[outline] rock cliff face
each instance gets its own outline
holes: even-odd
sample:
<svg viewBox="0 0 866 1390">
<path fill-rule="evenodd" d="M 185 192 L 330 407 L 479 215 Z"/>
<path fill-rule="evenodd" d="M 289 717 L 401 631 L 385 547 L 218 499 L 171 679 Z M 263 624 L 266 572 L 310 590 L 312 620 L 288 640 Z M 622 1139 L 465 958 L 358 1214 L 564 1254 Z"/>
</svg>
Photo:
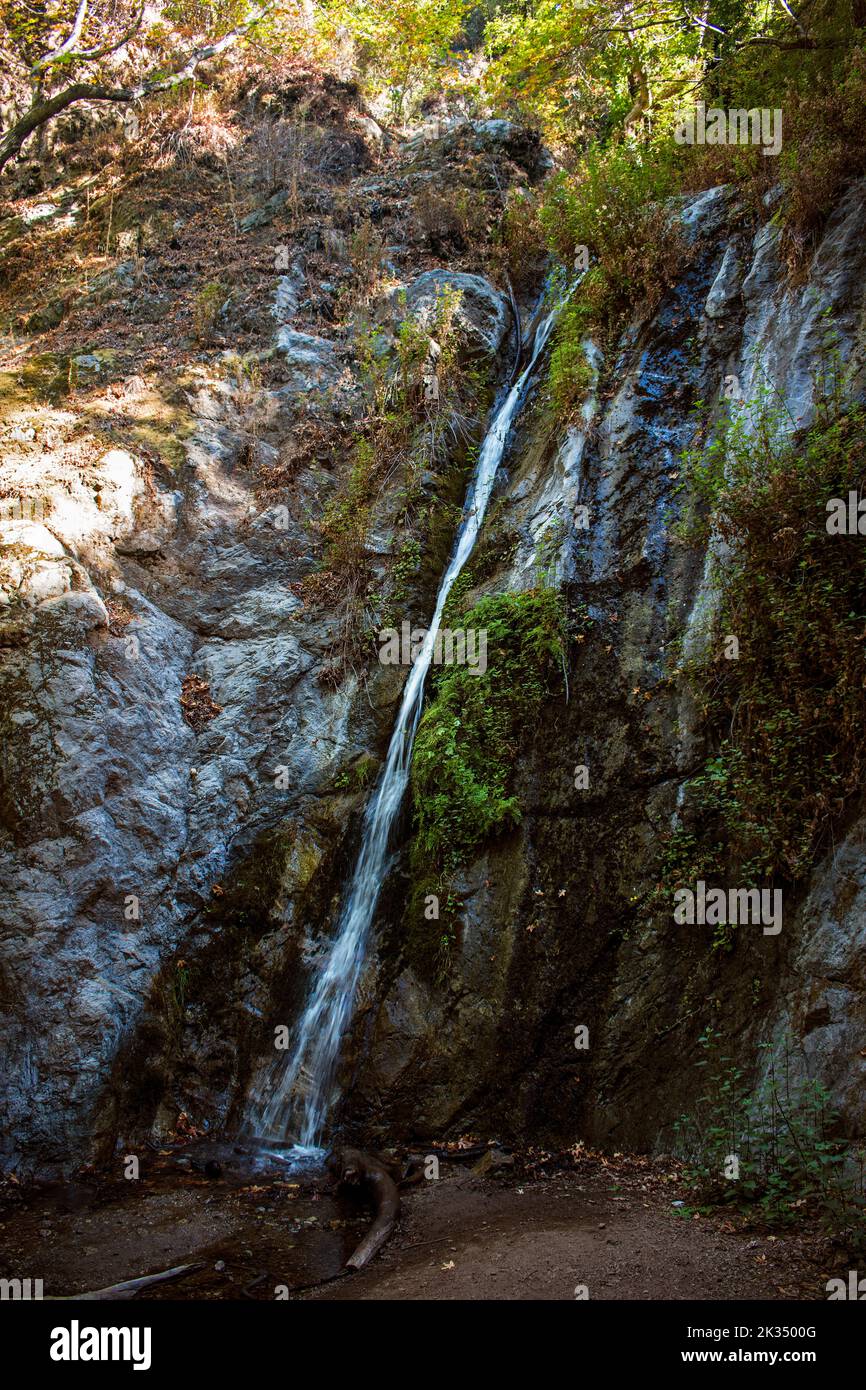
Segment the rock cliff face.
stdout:
<svg viewBox="0 0 866 1390">
<path fill-rule="evenodd" d="M 179 452 L 177 468 L 155 465 L 131 439 L 43 480 L 41 513 L 3 520 L 2 720 L 4 741 L 0 1001 L 5 1046 L 1 1161 L 23 1172 L 65 1170 L 126 1140 L 167 1131 L 182 1109 L 212 1127 L 239 1122 L 247 1086 L 279 1024 L 294 1019 L 356 851 L 359 814 L 391 727 L 401 677 L 373 660 L 334 672 L 343 613 L 308 584 L 320 558 L 312 523 L 337 486 L 346 431 L 358 416 L 367 328 L 337 339 L 294 326 L 307 284 L 302 246 L 290 270 L 276 278 L 266 353 L 280 362 L 280 384 L 253 393 L 234 365 L 187 374 L 161 417 Z M 703 753 L 688 694 L 662 680 L 672 639 L 700 644 L 714 600 L 708 564 L 671 540 L 678 456 L 694 434 L 693 404 L 718 398 L 725 376 L 770 381 L 799 425 L 809 421 L 826 311 L 831 310 L 844 360 L 861 353 L 866 252 L 862 190 L 855 190 L 833 217 L 802 286 L 786 287 L 771 221 L 755 234 L 727 190 L 714 189 L 681 210 L 693 247 L 689 268 L 649 320 L 637 318 L 609 361 L 589 345 L 599 384 L 578 426 L 559 434 L 539 409 L 522 415 L 479 547 L 478 593 L 530 587 L 543 575 L 563 581 L 570 603 L 587 607 L 596 627 L 568 674 L 568 699 L 552 700 L 520 750 L 517 791 L 525 812 L 519 829 L 492 844 L 460 882 L 461 931 L 450 974 L 437 983 L 415 965 L 400 932 L 408 885 L 401 860 L 380 901 L 378 930 L 347 1051 L 345 1120 L 374 1139 L 479 1131 L 653 1146 L 696 1089 L 695 1040 L 708 1021 L 722 1020 L 748 1058 L 759 1040 L 793 1037 L 805 1065 L 831 1087 L 852 1130 L 862 1123 L 863 912 L 866 872 L 860 823 L 819 869 L 797 915 L 778 937 L 744 936 L 730 957 L 713 956 L 696 928 L 646 926 L 633 905 L 655 875 L 658 835 L 682 806 L 682 787 Z M 460 359 L 493 392 L 512 367 L 514 341 L 508 300 L 480 276 L 445 266 L 416 275 L 401 268 L 371 312 L 387 345 L 406 319 L 423 323 L 444 284 L 458 288 Z M 437 523 L 401 597 L 401 615 L 423 624 L 430 611 L 467 473 L 466 439 L 484 426 L 480 419 L 452 431 L 455 442 L 421 483 Z M 377 495 L 367 539 L 373 586 L 387 590 L 400 547 L 401 480 L 392 477 Z M 304 439 L 282 491 L 257 489 L 248 455 L 252 431 L 258 465 L 279 471 L 292 440 Z M 429 181 L 436 157 L 453 159 L 454 134 L 416 149 L 408 178 Z M 534 178 L 545 164 L 532 142 L 508 153 Z M 502 122 L 472 135 L 480 149 L 513 138 Z M 369 200 L 393 194 L 361 169 Z M 53 404 L 39 428 L 62 427 L 63 404 Z M 574 1051 L 575 1026 L 589 1027 L 590 1052 Z M 589 790 L 574 790 L 574 765 L 590 768 Z"/>
<path fill-rule="evenodd" d="M 769 1053 L 827 1085 L 853 1133 L 862 1129 L 864 1061 L 856 1041 L 865 1003 L 858 918 L 863 882 L 860 822 L 817 870 L 812 888 L 777 938 L 741 928 L 732 956 L 711 953 L 708 929 L 647 920 L 636 909 L 658 874 L 658 839 L 683 811 L 684 785 L 706 756 L 688 694 L 666 678 L 670 645 L 677 637 L 693 650 L 708 641 L 714 602 L 710 562 L 674 542 L 670 524 L 680 509 L 678 457 L 694 436 L 694 403 L 717 401 L 724 411 L 724 384 L 736 376 L 744 399 L 753 399 L 760 384 L 785 404 L 791 431 L 810 424 L 829 321 L 855 392 L 862 390 L 864 230 L 862 188 L 854 189 L 832 220 L 802 286 L 786 287 L 774 224 L 747 232 L 726 189 L 701 194 L 681 213 L 694 243 L 690 268 L 649 320 L 637 318 L 610 363 L 599 363 L 603 394 L 585 405 L 583 427 L 552 436 L 538 419 L 525 421 L 508 462 L 487 550 L 507 557 L 491 568 L 480 590 L 529 586 L 541 575 L 562 577 L 571 601 L 586 605 L 597 626 L 568 677 L 569 698 L 549 707 L 541 729 L 527 731 L 518 774 L 525 820 L 512 837 L 498 842 L 464 875 L 459 960 L 445 985 L 424 982 L 385 936 L 356 1038 L 359 1071 L 349 1111 L 362 1125 L 384 1115 L 379 1133 L 411 1131 L 422 1137 L 463 1129 L 644 1146 L 670 1142 L 672 1121 L 700 1094 L 697 1036 L 711 1023 L 754 1078 L 759 1043 L 773 1043 Z M 575 790 L 575 766 L 589 768 L 589 789 Z M 589 1028 L 589 1050 L 575 1051 L 575 1028 Z"/>
</svg>

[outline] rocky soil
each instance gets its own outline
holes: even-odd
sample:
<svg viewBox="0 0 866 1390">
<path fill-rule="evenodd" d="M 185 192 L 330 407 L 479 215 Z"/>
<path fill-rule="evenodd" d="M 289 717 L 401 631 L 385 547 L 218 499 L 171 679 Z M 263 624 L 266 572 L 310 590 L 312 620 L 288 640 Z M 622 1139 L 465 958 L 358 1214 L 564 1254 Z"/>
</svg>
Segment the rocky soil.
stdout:
<svg viewBox="0 0 866 1390">
<path fill-rule="evenodd" d="M 200 1266 L 183 1279 L 142 1291 L 135 1301 L 252 1299 L 381 1300 L 522 1300 L 629 1299 L 794 1300 L 826 1298 L 826 1279 L 846 1270 L 847 1253 L 810 1228 L 788 1235 L 770 1234 L 721 1217 L 702 1219 L 682 1204 L 680 1172 L 667 1160 L 583 1158 L 562 1168 L 549 1161 L 481 1177 L 467 1167 L 449 1166 L 438 1179 L 404 1191 L 398 1231 L 369 1268 L 349 1275 L 342 1266 L 369 1219 L 363 1207 L 270 1174 L 253 1178 L 241 1169 L 212 1181 L 203 1176 L 193 1148 L 186 1174 L 172 1158 L 146 1158 L 140 1182 L 105 1182 L 90 1176 L 40 1192 L 8 1193 L 0 1211 L 0 1233 L 8 1268 L 43 1278 L 45 1296 L 73 1295 L 183 1264 Z"/>
</svg>

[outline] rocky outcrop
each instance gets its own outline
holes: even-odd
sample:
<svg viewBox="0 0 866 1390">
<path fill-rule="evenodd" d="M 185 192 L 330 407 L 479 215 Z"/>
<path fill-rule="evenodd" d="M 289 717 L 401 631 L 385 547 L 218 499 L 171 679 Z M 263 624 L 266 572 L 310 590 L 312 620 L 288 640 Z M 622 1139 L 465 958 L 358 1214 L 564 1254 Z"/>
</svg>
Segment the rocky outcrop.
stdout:
<svg viewBox="0 0 866 1390">
<path fill-rule="evenodd" d="M 43 515 L 2 516 L 0 683 L 4 744 L 0 857 L 0 1012 L 6 1045 L 0 1160 L 21 1172 L 66 1170 L 126 1139 L 165 1134 L 182 1108 L 209 1126 L 238 1122 L 248 1083 L 278 1024 L 296 1017 L 356 851 L 360 814 L 393 720 L 401 676 L 384 668 L 334 673 L 341 605 L 316 587 L 323 561 L 315 524 L 350 464 L 346 432 L 361 411 L 360 349 L 392 352 L 403 314 L 426 324 L 443 288 L 459 291 L 460 360 L 501 378 L 511 364 L 509 302 L 480 275 L 443 267 L 390 275 L 385 293 L 362 306 L 345 336 L 296 322 L 309 291 L 302 245 L 274 286 L 261 362 L 279 362 L 279 385 L 253 390 L 232 356 L 182 376 L 168 425 L 177 466 L 158 465 L 130 438 L 55 475 L 40 457 Z M 794 427 L 809 422 L 828 313 L 858 391 L 865 265 L 862 190 L 854 189 L 829 224 L 803 285 L 787 284 L 772 221 L 755 231 L 728 189 L 710 189 L 681 209 L 693 250 L 688 268 L 651 317 L 638 316 L 613 352 L 586 345 L 596 385 L 574 426 L 559 432 L 542 409 L 522 415 L 473 564 L 478 595 L 555 580 L 594 623 L 594 637 L 576 652 L 565 692 L 525 734 L 516 764 L 522 824 L 489 846 L 457 883 L 462 927 L 447 975 L 430 979 L 403 932 L 411 885 L 401 859 L 380 897 L 376 935 L 345 1060 L 345 1122 L 374 1140 L 478 1133 L 649 1146 L 666 1142 L 673 1118 L 696 1094 L 696 1039 L 709 1020 L 722 1020 L 745 1060 L 764 1042 L 796 1046 L 800 1065 L 829 1085 L 852 1131 L 862 1124 L 860 899 L 863 889 L 862 824 L 821 865 L 782 937 L 744 936 L 731 956 L 713 955 L 697 933 L 646 918 L 638 908 L 653 880 L 659 836 L 683 813 L 684 786 L 705 755 L 690 696 L 665 678 L 673 640 L 695 652 L 707 638 L 715 602 L 711 559 L 676 545 L 670 523 L 681 503 L 678 455 L 693 439 L 695 402 L 720 401 L 724 381 L 736 376 L 745 397 L 762 380 L 785 401 Z M 429 554 L 413 566 L 399 552 L 404 483 L 390 474 L 376 497 L 366 541 L 373 594 L 380 598 L 399 562 L 410 574 L 398 602 L 420 622 L 429 614 L 465 478 L 466 421 L 456 419 L 454 469 L 428 468 L 418 483 L 432 519 Z M 445 155 L 501 153 L 533 177 L 547 164 L 537 142 L 503 121 L 418 138 L 413 173 L 367 189 L 377 216 L 390 199 L 405 204 Z M 280 216 L 280 194 L 248 225 L 251 233 Z M 260 468 L 287 482 L 275 491 L 255 486 Z M 336 162 L 370 164 L 349 141 Z M 589 788 L 575 788 L 575 765 L 589 767 Z M 52 393 L 69 371 L 48 362 Z M 589 1051 L 574 1048 L 577 1027 L 589 1029 Z"/>
<path fill-rule="evenodd" d="M 214 1124 L 236 1105 L 263 1042 L 262 1020 L 298 1005 L 305 969 L 346 871 L 356 817 L 400 688 L 390 671 L 331 678 L 328 667 L 343 617 L 328 597 L 303 586 L 323 565 L 314 519 L 352 466 L 346 444 L 330 468 L 303 456 L 281 493 L 256 488 L 260 468 L 279 470 L 302 428 L 340 442 L 362 406 L 363 389 L 352 344 L 295 329 L 304 276 L 301 261 L 276 283 L 273 339 L 261 356 L 282 358 L 280 385 L 256 388 L 233 356 L 184 376 L 169 431 L 184 448 L 177 471 L 151 464 L 146 450 L 111 448 L 81 470 L 40 460 L 39 521 L 15 516 L 2 520 L 2 577 L 3 835 L 0 844 L 0 1007 L 5 1044 L 1 1161 L 23 1173 L 67 1170 L 94 1154 L 105 1157 L 121 1134 L 165 1133 L 184 1106 Z M 457 328 L 462 350 L 494 375 L 509 320 L 507 302 L 482 277 L 434 272 L 407 279 L 405 299 L 386 305 L 394 331 L 408 314 L 422 322 L 440 286 L 451 282 L 462 295 Z M 377 490 L 368 551 L 374 580 L 384 593 L 401 539 L 395 524 L 406 503 L 398 476 Z M 402 579 L 409 600 L 425 612 L 436 575 L 418 571 Z M 424 481 L 431 504 L 448 471 L 448 459 Z M 463 467 L 457 448 L 451 461 L 457 481 Z"/>
<path fill-rule="evenodd" d="M 433 313 L 447 291 L 455 296 L 457 306 L 455 316 L 465 341 L 475 353 L 483 357 L 497 354 L 503 345 L 511 322 L 511 316 L 507 301 L 480 276 L 435 269 L 422 275 L 409 287 L 406 298 L 407 308 L 420 323 L 431 326 Z"/>
<path fill-rule="evenodd" d="M 671 526 L 681 506 L 679 456 L 692 440 L 694 402 L 714 402 L 717 416 L 726 409 L 723 386 L 735 377 L 746 400 L 761 387 L 783 403 L 791 431 L 811 420 L 829 323 L 854 394 L 863 391 L 864 227 L 862 188 L 854 188 L 831 220 L 802 285 L 787 284 L 774 223 L 749 232 L 728 189 L 710 190 L 683 208 L 683 221 L 694 243 L 690 268 L 649 320 L 637 318 L 609 363 L 589 344 L 589 358 L 607 385 L 604 401 L 589 398 L 580 423 L 560 438 L 535 421 L 524 427 L 508 458 L 493 521 L 486 526 L 478 550 L 491 558 L 480 591 L 532 586 L 541 574 L 564 578 L 571 602 L 586 606 L 596 628 L 569 674 L 568 695 L 548 710 L 542 729 L 526 731 L 517 784 L 526 815 L 518 831 L 492 845 L 458 883 L 461 926 L 456 958 L 444 981 L 430 981 L 391 935 L 382 937 L 354 1039 L 355 1083 L 347 1114 L 362 1129 L 428 1138 L 448 1131 L 541 1136 L 561 1143 L 576 1135 L 617 1146 L 670 1144 L 673 1120 L 700 1094 L 698 1035 L 712 1024 L 753 1079 L 761 1044 L 772 1044 L 767 1057 L 826 1085 L 852 1133 L 862 1132 L 864 1059 L 857 1040 L 865 1004 L 857 919 L 863 872 L 860 823 L 817 871 L 805 900 L 778 939 L 741 928 L 733 955 L 711 953 L 706 929 L 679 926 L 642 911 L 657 872 L 659 835 L 682 815 L 685 784 L 706 756 L 689 697 L 665 679 L 671 642 L 680 637 L 695 650 L 708 636 L 715 601 L 711 562 L 677 544 Z M 589 768 L 589 789 L 575 790 L 575 765 Z M 589 1049 L 575 1049 L 575 1029 L 588 1028 Z"/>
</svg>

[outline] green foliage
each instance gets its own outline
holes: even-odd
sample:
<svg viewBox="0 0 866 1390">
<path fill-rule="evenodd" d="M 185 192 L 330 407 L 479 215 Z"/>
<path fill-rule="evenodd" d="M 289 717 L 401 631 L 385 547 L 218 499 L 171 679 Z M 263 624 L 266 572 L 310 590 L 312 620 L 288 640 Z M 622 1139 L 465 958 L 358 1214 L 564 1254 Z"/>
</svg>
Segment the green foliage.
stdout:
<svg viewBox="0 0 866 1390">
<path fill-rule="evenodd" d="M 866 172 L 866 148 L 859 114 L 866 103 L 866 52 L 861 47 L 844 56 L 831 81 L 793 89 L 785 97 L 786 143 L 782 150 L 780 171 L 784 186 L 782 209 L 783 248 L 793 269 L 800 270 L 805 266 L 829 215 L 838 202 L 848 181 Z"/>
<path fill-rule="evenodd" d="M 407 596 L 408 586 L 418 571 L 421 560 L 421 547 L 418 538 L 409 534 L 404 540 L 398 552 L 391 571 L 392 587 L 391 599 L 393 603 L 402 603 Z"/>
<path fill-rule="evenodd" d="M 582 300 L 568 300 L 563 308 L 555 329 L 547 376 L 547 397 L 555 419 L 560 424 L 572 422 L 588 394 L 593 382 L 593 372 L 582 343 L 589 329 L 589 308 Z"/>
<path fill-rule="evenodd" d="M 197 293 L 193 302 L 193 323 L 196 337 L 202 340 L 208 339 L 214 331 L 220 310 L 227 297 L 226 287 L 218 282 L 209 282 Z"/>
<path fill-rule="evenodd" d="M 390 343 L 380 328 L 373 328 L 360 338 L 359 360 L 367 389 L 368 415 L 352 444 L 350 469 L 325 507 L 317 526 L 324 543 L 323 569 L 304 583 L 308 596 L 321 598 L 341 609 L 340 636 L 333 649 L 328 671 L 335 680 L 341 678 L 371 639 L 372 628 L 368 620 L 374 596 L 367 594 L 370 568 L 366 541 L 376 496 L 398 469 L 404 474 L 402 522 L 404 533 L 389 580 L 390 591 L 374 597 L 385 613 L 407 596 L 409 580 L 419 571 L 423 556 L 421 528 L 432 529 L 431 508 L 419 508 L 421 474 L 434 466 L 453 444 L 464 409 L 475 415 L 481 394 L 479 375 L 470 368 L 457 372 L 458 354 L 457 312 L 461 295 L 447 286 L 424 323 L 407 313 L 400 324 L 395 342 Z M 424 384 L 433 363 L 438 381 L 438 399 L 428 402 Z"/>
<path fill-rule="evenodd" d="M 372 481 L 377 471 L 377 457 L 372 441 L 362 435 L 355 442 L 350 469 L 346 481 L 325 507 L 318 529 L 326 544 L 325 564 L 327 568 L 348 580 L 353 577 L 360 566 L 364 565 L 366 536 L 370 522 L 370 497 Z"/>
<path fill-rule="evenodd" d="M 415 852 L 425 861 L 449 872 L 468 860 L 477 846 L 490 837 L 519 823 L 521 810 L 512 789 L 514 767 L 526 728 L 531 728 L 543 701 L 551 689 L 563 656 L 563 621 L 559 597 L 552 589 L 486 596 L 462 618 L 462 627 L 487 631 L 487 673 L 475 674 L 465 666 L 435 668 L 434 694 L 417 731 L 411 774 L 414 815 Z"/>
<path fill-rule="evenodd" d="M 335 776 L 331 785 L 331 790 L 335 792 L 345 791 L 353 793 L 364 791 L 370 785 L 378 765 L 378 761 L 373 754 L 362 754 Z"/>
<path fill-rule="evenodd" d="M 602 326 L 617 327 L 623 314 L 639 302 L 651 308 L 685 265 L 686 245 L 680 226 L 661 202 L 674 188 L 673 160 L 669 150 L 667 160 L 634 146 L 613 146 L 606 149 L 592 144 L 575 175 L 559 172 L 547 182 L 539 215 L 550 248 L 571 272 L 578 246 L 588 248 L 591 268 L 579 288 L 577 302 L 584 306 L 592 320 Z"/>
<path fill-rule="evenodd" d="M 329 44 L 338 48 L 347 36 L 354 45 L 356 62 L 361 76 L 371 94 L 388 92 L 393 118 L 400 121 L 423 94 L 434 73 L 442 80 L 452 43 L 460 32 L 471 5 L 467 0 L 374 0 L 327 0 L 317 13 L 317 25 Z"/>
<path fill-rule="evenodd" d="M 861 1156 L 853 1155 L 849 1146 L 834 1136 L 837 1118 L 831 1108 L 827 1090 L 815 1080 L 790 1078 L 790 1055 L 784 1055 L 784 1075 L 779 1076 L 769 1045 L 765 1079 L 753 1092 L 742 1069 L 722 1051 L 722 1034 L 709 1027 L 699 1040 L 703 1055 L 697 1065 L 706 1071 L 706 1086 L 693 1113 L 681 1116 L 675 1127 L 678 1149 L 686 1164 L 686 1178 L 698 1203 L 735 1205 L 747 1211 L 757 1211 L 770 1226 L 789 1226 L 805 1207 L 823 1215 L 833 1226 L 854 1223 L 857 1244 L 866 1240 Z M 737 1159 L 738 1169 L 732 1169 L 731 1158 Z"/>
<path fill-rule="evenodd" d="M 161 11 L 162 22 L 172 27 L 178 34 L 187 36 L 202 35 L 215 39 L 233 29 L 245 20 L 250 9 L 249 0 L 170 0 Z"/>
<path fill-rule="evenodd" d="M 684 102 L 701 99 L 728 107 L 775 106 L 795 86 L 815 94 L 838 70 L 839 57 L 847 44 L 856 43 L 861 18 L 852 0 L 832 0 L 800 11 L 797 18 L 789 6 L 749 5 L 740 0 L 716 0 L 701 13 L 661 0 L 638 0 L 614 14 L 609 7 L 587 0 L 565 5 L 556 0 L 535 0 L 531 4 L 502 0 L 488 22 L 484 41 L 490 61 L 484 81 L 489 98 L 503 106 L 514 105 L 542 124 L 549 140 L 563 151 L 597 138 L 604 140 L 628 133 L 650 145 L 668 138 L 676 113 Z"/>
<path fill-rule="evenodd" d="M 780 416 L 768 405 L 743 409 L 718 441 L 686 461 L 687 477 L 713 511 L 691 517 L 687 532 L 703 543 L 711 531 L 730 549 L 717 575 L 722 601 L 717 626 L 704 655 L 681 667 L 689 679 L 714 750 L 700 775 L 689 783 L 692 824 L 679 830 L 668 842 L 662 876 L 667 889 L 702 876 L 709 864 L 728 862 L 746 886 L 777 876 L 793 884 L 806 878 L 829 831 L 861 791 L 866 761 L 864 726 L 866 675 L 866 558 L 862 537 L 827 534 L 827 502 L 859 491 L 866 466 L 866 422 L 861 406 L 845 407 L 838 382 L 828 381 L 814 426 L 793 442 L 782 434 Z M 739 638 L 739 659 L 727 660 L 722 655 L 725 634 Z M 756 428 L 746 428 L 747 412 Z"/>
<path fill-rule="evenodd" d="M 646 201 L 727 182 L 740 184 L 753 215 L 766 218 L 761 196 L 781 178 L 783 247 L 792 271 L 800 274 L 830 213 L 848 183 L 866 170 L 866 146 L 857 133 L 866 90 L 863 18 L 853 0 L 830 0 L 794 13 L 788 5 L 747 6 L 740 0 L 716 0 L 702 16 L 661 0 L 638 0 L 616 16 L 590 0 L 562 6 L 557 0 L 536 0 L 528 5 L 503 0 L 487 23 L 485 41 L 490 63 L 483 82 L 488 99 L 503 109 L 517 107 L 529 123 L 538 123 L 568 169 L 547 199 L 547 231 L 559 254 L 570 264 L 573 244 L 594 244 L 606 283 L 596 287 L 605 312 L 621 297 L 634 303 L 642 284 L 653 287 L 655 266 L 639 264 L 655 247 L 651 227 L 635 228 L 633 213 L 642 193 Z M 735 145 L 678 146 L 673 137 L 677 119 L 698 101 L 727 109 L 774 108 L 783 111 L 782 157 L 765 158 L 756 147 Z M 574 178 L 590 185 L 580 198 L 586 214 L 574 219 L 575 208 L 564 194 Z M 638 167 L 643 188 L 634 184 Z"/>
<path fill-rule="evenodd" d="M 541 589 L 488 596 L 462 615 L 459 596 L 444 617 L 446 623 L 487 632 L 487 672 L 473 675 L 466 666 L 432 667 L 433 694 L 417 731 L 411 771 L 413 834 L 410 861 L 413 887 L 407 907 L 407 943 L 414 965 L 442 979 L 447 971 L 459 927 L 459 904 L 452 878 L 486 840 L 519 824 L 522 812 L 513 788 L 514 771 L 527 731 L 535 726 L 542 704 L 558 686 L 557 674 L 564 660 L 565 622 L 560 595 L 552 589 Z M 428 920 L 424 908 L 431 893 L 438 899 L 439 917 Z"/>
</svg>

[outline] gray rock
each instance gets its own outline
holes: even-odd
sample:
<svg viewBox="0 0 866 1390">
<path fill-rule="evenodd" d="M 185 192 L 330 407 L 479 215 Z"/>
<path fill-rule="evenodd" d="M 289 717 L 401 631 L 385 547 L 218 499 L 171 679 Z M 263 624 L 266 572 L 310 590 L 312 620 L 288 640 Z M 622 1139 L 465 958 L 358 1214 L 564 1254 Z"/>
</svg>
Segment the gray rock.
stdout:
<svg viewBox="0 0 866 1390">
<path fill-rule="evenodd" d="M 704 314 L 711 319 L 717 319 L 733 310 L 742 285 L 742 268 L 738 253 L 738 245 L 735 238 L 727 245 L 718 274 L 713 283 L 704 306 Z"/>
<path fill-rule="evenodd" d="M 289 368 L 293 370 L 306 388 L 325 385 L 334 380 L 339 371 L 334 345 L 330 341 L 282 326 L 277 333 L 277 344 Z M 289 390 L 293 393 L 298 386 L 294 385 Z"/>
<path fill-rule="evenodd" d="M 108 613 L 102 600 L 93 592 L 69 592 L 61 595 L 46 598 L 39 605 L 41 610 L 50 612 L 52 616 L 71 616 L 87 628 L 108 627 L 109 623 Z"/>
<path fill-rule="evenodd" d="M 72 363 L 75 369 L 76 378 L 79 384 L 85 384 L 99 377 L 102 370 L 102 365 L 98 356 L 94 354 L 80 354 L 72 358 Z"/>
<path fill-rule="evenodd" d="M 517 790 L 525 815 L 519 829 L 491 844 L 453 885 L 460 904 L 456 937 L 444 982 L 418 964 L 405 922 L 400 932 L 406 958 L 394 978 L 392 959 L 370 959 L 364 1000 L 378 999 L 372 1024 L 368 1007 L 347 1118 L 368 1127 L 375 1139 L 410 1130 L 419 1140 L 470 1130 L 560 1139 L 575 1129 L 601 1143 L 669 1146 L 676 1116 L 696 1107 L 701 1091 L 697 1036 L 709 1016 L 756 1085 L 761 1045 L 770 1042 L 778 1073 L 792 1047 L 802 1073 L 827 1084 L 850 1132 L 861 1133 L 865 1121 L 863 1037 L 865 827 L 858 823 L 819 867 L 800 913 L 786 917 L 781 937 L 737 942 L 737 960 L 727 970 L 697 928 L 684 930 L 635 908 L 654 887 L 659 832 L 689 821 L 688 782 L 707 754 L 687 691 L 665 694 L 670 636 L 684 631 L 686 656 L 710 633 L 714 610 L 713 567 L 723 553 L 687 554 L 672 540 L 681 454 L 694 438 L 683 397 L 720 402 L 710 417 L 709 436 L 728 403 L 719 400 L 725 375 L 736 374 L 747 399 L 762 385 L 789 407 L 791 430 L 813 418 L 815 383 L 823 362 L 822 327 L 831 318 L 841 359 L 856 365 L 866 283 L 866 207 L 860 186 L 848 192 L 826 228 L 804 285 L 786 281 L 774 225 L 760 230 L 751 246 L 742 243 L 729 190 L 710 190 L 684 206 L 683 218 L 694 234 L 695 259 L 687 281 L 649 324 L 642 314 L 621 345 L 612 395 L 552 449 L 545 431 L 528 425 L 499 485 L 497 510 L 481 532 L 489 547 L 482 592 L 533 586 L 540 572 L 572 575 L 595 623 L 596 641 L 569 673 L 570 702 L 556 702 L 538 730 L 528 730 L 517 758 Z M 569 774 L 577 762 L 590 768 L 590 787 L 574 797 Z M 760 978 L 772 1002 L 757 1009 L 744 979 Z M 586 506 L 591 524 L 582 534 L 569 524 L 577 503 Z M 589 1025 L 589 1051 L 574 1051 L 574 1026 Z M 623 706 L 646 691 L 653 697 L 630 716 Z M 698 1004 L 713 999 L 711 1016 Z"/>
<path fill-rule="evenodd" d="M 289 192 L 285 190 L 279 190 L 264 204 L 243 217 L 240 222 L 240 229 L 245 232 L 257 229 L 270 224 L 285 207 L 289 200 Z"/>
<path fill-rule="evenodd" d="M 205 376 L 183 419 L 195 428 L 176 478 L 146 477 L 134 454 L 118 447 L 69 477 L 42 479 L 51 493 L 50 527 L 3 523 L 0 694 L 4 744 L 0 862 L 0 1029 L 5 1039 L 0 1158 L 21 1173 L 68 1170 L 94 1154 L 111 1154 L 117 1133 L 161 1136 L 183 1107 L 219 1126 L 248 1085 L 238 1059 L 255 1056 L 267 1021 L 320 956 L 355 848 L 364 797 L 338 778 L 385 742 L 401 684 L 395 675 L 330 682 L 324 668 L 342 613 L 300 593 L 320 562 L 310 526 L 329 496 L 322 470 L 301 469 L 287 497 L 288 530 L 275 528 L 271 501 L 252 511 L 249 470 L 239 467 L 236 396 Z M 672 543 L 679 457 L 695 428 L 686 402 L 717 399 L 724 374 L 737 371 L 747 393 L 759 368 L 800 420 L 809 418 L 826 310 L 837 325 L 841 357 L 856 367 L 866 274 L 862 188 L 852 188 L 829 223 L 803 287 L 786 285 L 772 228 L 748 246 L 740 237 L 729 192 L 710 189 L 683 210 L 697 249 L 689 275 L 651 321 L 643 310 L 613 374 L 613 391 L 555 440 L 541 416 L 523 416 L 486 529 L 485 590 L 531 588 L 544 573 L 573 578 L 597 625 L 569 671 L 570 700 L 553 698 L 514 755 L 523 822 L 488 846 L 455 882 L 460 922 L 445 978 L 412 957 L 411 933 L 383 930 L 366 963 L 363 1015 L 346 1048 L 354 1077 L 348 1117 L 379 1137 L 476 1132 L 653 1146 L 703 1087 L 693 1054 L 705 999 L 727 1024 L 743 1059 L 795 1032 L 804 1072 L 825 1079 L 851 1128 L 863 1123 L 864 833 L 855 825 L 815 875 L 803 908 L 760 964 L 774 995 L 766 1017 L 754 1008 L 748 986 L 757 961 L 748 955 L 727 973 L 705 942 L 640 917 L 661 833 L 690 814 L 685 784 L 705 755 L 687 699 L 666 685 L 667 643 L 711 601 L 708 559 Z M 427 320 L 444 284 L 462 290 L 460 324 L 470 354 L 500 353 L 510 324 L 506 300 L 482 278 L 438 269 L 408 287 L 407 311 Z M 336 381 L 343 361 L 332 343 L 281 325 L 278 338 L 293 378 L 280 390 L 261 456 L 273 462 L 295 427 L 305 391 Z M 190 675 L 205 683 L 214 709 L 193 729 L 180 702 Z M 385 544 L 400 506 L 393 495 L 377 502 L 369 533 Z M 123 602 L 111 623 L 91 576 Z M 174 987 L 179 958 L 192 963 L 185 1004 Z M 578 760 L 592 771 L 588 792 L 575 793 L 572 770 Z M 575 1052 L 574 1027 L 590 1026 L 589 1053 Z M 512 137 L 497 124 L 484 135 L 501 147 Z M 577 505 L 588 507 L 589 531 L 572 525 Z"/>
<path fill-rule="evenodd" d="M 41 307 L 29 316 L 25 323 L 25 333 L 41 333 L 46 332 L 58 326 L 63 320 L 67 306 L 63 299 L 56 299 Z"/>
<path fill-rule="evenodd" d="M 434 321 L 437 306 L 446 290 L 456 291 L 460 296 L 456 319 L 470 349 L 479 354 L 492 356 L 499 352 L 509 328 L 511 319 L 510 306 L 505 296 L 495 290 L 483 277 L 439 269 L 424 273 L 409 286 L 406 295 L 406 310 L 427 327 Z M 399 299 L 396 291 L 392 303 L 399 312 Z"/>
<path fill-rule="evenodd" d="M 305 278 L 301 267 L 295 266 L 290 274 L 280 276 L 277 283 L 272 311 L 275 319 L 280 326 L 288 323 L 297 312 Z"/>
</svg>

